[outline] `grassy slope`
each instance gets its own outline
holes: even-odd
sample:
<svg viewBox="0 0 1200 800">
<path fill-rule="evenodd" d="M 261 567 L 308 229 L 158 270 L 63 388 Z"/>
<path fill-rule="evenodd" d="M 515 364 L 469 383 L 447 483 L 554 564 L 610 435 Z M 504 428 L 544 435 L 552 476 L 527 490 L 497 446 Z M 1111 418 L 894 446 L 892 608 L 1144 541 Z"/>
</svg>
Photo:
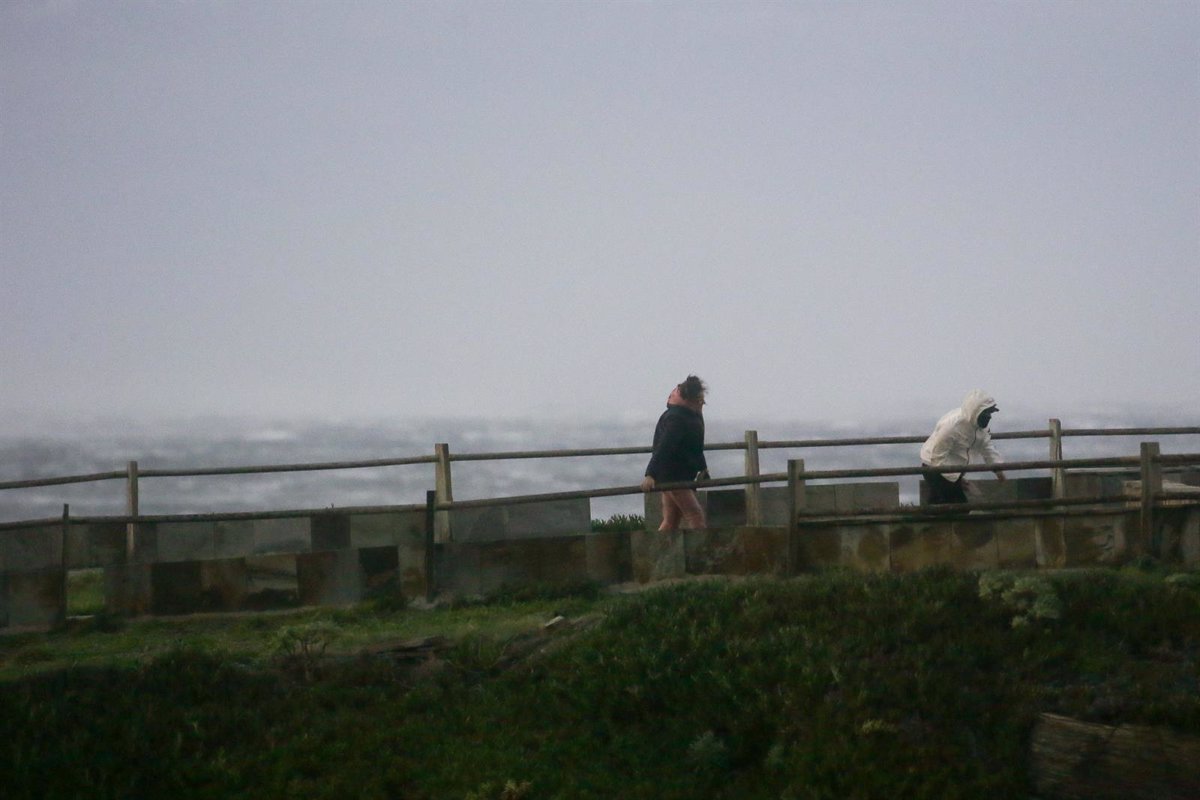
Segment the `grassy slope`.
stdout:
<svg viewBox="0 0 1200 800">
<path fill-rule="evenodd" d="M 137 622 L 111 634 L 88 628 L 0 641 L 0 764 L 9 797 L 89 796 L 493 798 L 511 780 L 508 798 L 892 798 L 1021 797 L 1028 794 L 1026 742 L 1036 712 L 1055 711 L 1097 720 L 1152 722 L 1200 735 L 1200 580 L 1194 575 L 1101 571 L 1028 577 L 978 577 L 938 571 L 903 577 L 830 573 L 788 581 L 690 582 L 623 597 L 535 599 L 429 612 L 384 612 L 374 608 L 220 620 Z M 314 620 L 336 623 L 341 634 L 332 646 L 347 651 L 376 639 L 442 634 L 457 642 L 440 669 L 421 677 L 379 658 L 339 659 L 309 682 L 272 666 L 276 628 Z M 603 622 L 515 666 L 505 659 L 505 641 L 561 611 L 571 616 L 599 610 Z"/>
</svg>

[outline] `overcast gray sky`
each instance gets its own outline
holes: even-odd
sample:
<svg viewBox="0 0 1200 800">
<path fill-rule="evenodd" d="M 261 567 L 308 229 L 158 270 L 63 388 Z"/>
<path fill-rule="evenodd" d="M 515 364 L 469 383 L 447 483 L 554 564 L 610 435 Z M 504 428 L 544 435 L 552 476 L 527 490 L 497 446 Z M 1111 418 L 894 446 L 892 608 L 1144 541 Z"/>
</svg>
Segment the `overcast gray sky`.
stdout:
<svg viewBox="0 0 1200 800">
<path fill-rule="evenodd" d="M 655 416 L 672 385 L 693 371 L 711 383 L 709 417 L 865 420 L 914 412 L 935 417 L 978 385 L 1008 407 L 1070 419 L 1078 407 L 1157 404 L 1194 412 L 1200 392 L 1200 2 L 124 2 L 6 0 L 0 17 L 0 408 L 47 417 L 219 414 L 306 417 L 577 414 L 584 418 Z"/>
</svg>

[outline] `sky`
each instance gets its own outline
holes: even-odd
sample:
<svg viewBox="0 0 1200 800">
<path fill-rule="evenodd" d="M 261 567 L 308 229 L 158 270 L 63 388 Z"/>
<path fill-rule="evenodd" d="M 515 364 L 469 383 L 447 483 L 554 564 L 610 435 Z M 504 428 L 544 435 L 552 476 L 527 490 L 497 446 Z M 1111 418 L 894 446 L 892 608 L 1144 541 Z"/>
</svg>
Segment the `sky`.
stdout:
<svg viewBox="0 0 1200 800">
<path fill-rule="evenodd" d="M 1196 424 L 1200 382 L 1200 4 L 1193 2 L 308 2 L 8 0 L 0 5 L 0 407 L 6 420 L 220 416 L 326 419 L 432 416 L 654 418 L 673 385 L 692 372 L 709 383 L 708 418 L 870 421 L 911 414 L 936 417 L 978 386 L 1014 410 L 1069 421 L 1080 408 L 1161 406 L 1181 424 Z"/>
</svg>

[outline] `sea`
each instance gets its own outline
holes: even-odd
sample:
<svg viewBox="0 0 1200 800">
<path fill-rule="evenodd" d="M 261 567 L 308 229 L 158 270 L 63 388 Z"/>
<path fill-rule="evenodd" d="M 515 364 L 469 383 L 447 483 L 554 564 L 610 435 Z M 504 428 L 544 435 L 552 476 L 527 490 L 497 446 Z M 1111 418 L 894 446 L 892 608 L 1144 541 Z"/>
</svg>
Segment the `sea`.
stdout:
<svg viewBox="0 0 1200 800">
<path fill-rule="evenodd" d="M 0 483 L 50 477 L 124 471 L 129 461 L 136 461 L 140 470 L 247 466 L 375 460 L 433 455 L 436 443 L 447 443 L 452 454 L 649 446 L 656 417 L 598 421 L 428 418 L 401 420 L 276 420 L 257 418 L 194 418 L 137 423 L 116 418 L 9 424 L 0 429 Z M 327 508 L 423 503 L 426 491 L 434 487 L 433 464 L 248 475 L 140 479 L 139 501 L 142 514 L 202 513 Z M 639 483 L 649 456 L 644 454 L 456 462 L 452 466 L 454 499 L 461 500 L 630 486 Z M 124 514 L 126 487 L 123 479 L 90 483 L 0 490 L 0 522 L 59 517 L 67 504 L 73 517 Z M 724 420 L 708 418 L 707 443 L 742 442 L 747 429 L 757 431 L 760 442 L 861 437 L 928 435 L 936 418 L 892 419 L 885 423 Z M 762 473 L 785 472 L 788 458 L 803 458 L 808 469 L 876 468 L 918 465 L 918 444 L 759 450 Z M 1064 428 L 1178 427 L 1200 425 L 1196 414 L 1115 409 L 1062 420 Z M 1138 455 L 1139 436 L 1065 437 L 1064 458 Z M 644 513 L 642 494 L 591 499 L 592 519 Z M 1045 459 L 1049 453 L 1046 439 L 997 440 L 1002 456 L 1008 461 Z M 713 478 L 744 475 L 743 453 L 735 449 L 708 453 Z M 1031 415 L 996 418 L 992 432 L 1047 429 L 1047 418 Z M 1160 442 L 1163 452 L 1200 452 L 1200 435 L 1140 437 Z M 915 502 L 918 490 L 916 478 L 900 478 L 902 502 Z"/>
</svg>

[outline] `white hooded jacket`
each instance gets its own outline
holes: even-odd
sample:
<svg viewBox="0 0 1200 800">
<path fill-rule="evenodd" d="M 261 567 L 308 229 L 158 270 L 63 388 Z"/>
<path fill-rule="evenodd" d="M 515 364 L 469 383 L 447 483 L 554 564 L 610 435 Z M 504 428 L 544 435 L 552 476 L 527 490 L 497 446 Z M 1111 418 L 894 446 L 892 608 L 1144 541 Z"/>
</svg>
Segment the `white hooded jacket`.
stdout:
<svg viewBox="0 0 1200 800">
<path fill-rule="evenodd" d="M 979 455 L 989 464 L 1001 463 L 1003 460 L 992 444 L 989 430 L 978 426 L 977 421 L 981 411 L 996 405 L 995 401 L 981 390 L 975 389 L 967 394 L 960 408 L 949 411 L 938 421 L 933 432 L 923 445 L 920 452 L 921 462 L 931 466 L 956 466 L 969 464 L 973 452 Z M 952 482 L 958 480 L 962 473 L 943 473 L 943 477 Z"/>
</svg>

